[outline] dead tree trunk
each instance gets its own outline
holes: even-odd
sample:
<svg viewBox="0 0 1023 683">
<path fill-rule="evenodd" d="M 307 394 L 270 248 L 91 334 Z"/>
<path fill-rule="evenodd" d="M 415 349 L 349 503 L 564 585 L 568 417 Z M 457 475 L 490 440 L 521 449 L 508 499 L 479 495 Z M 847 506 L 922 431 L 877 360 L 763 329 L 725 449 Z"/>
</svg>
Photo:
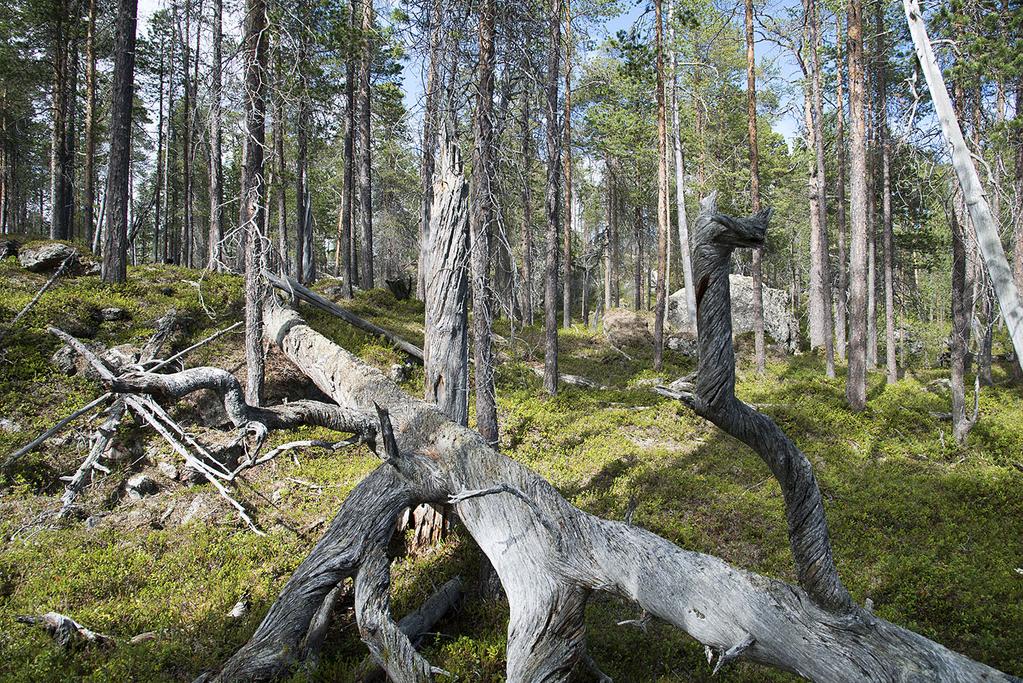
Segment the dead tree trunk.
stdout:
<svg viewBox="0 0 1023 683">
<path fill-rule="evenodd" d="M 447 419 L 434 405 L 409 397 L 382 375 L 307 326 L 292 310 L 269 308 L 266 314 L 266 334 L 317 386 L 336 401 L 343 415 L 364 414 L 371 405 L 382 405 L 378 435 L 384 462 L 351 492 L 326 533 L 290 579 L 247 644 L 223 665 L 218 681 L 265 680 L 284 674 L 303 658 L 305 640 L 317 612 L 339 581 L 354 576 L 357 621 L 368 648 L 393 681 L 430 681 L 432 670 L 389 615 L 389 568 L 385 550 L 401 510 L 425 502 L 454 504 L 465 528 L 494 565 L 510 602 L 506 672 L 508 682 L 566 681 L 585 652 L 583 609 L 592 590 L 609 591 L 636 602 L 642 610 L 688 632 L 718 655 L 717 668 L 741 657 L 821 681 L 937 680 L 942 681 L 1017 681 L 852 605 L 832 566 L 820 498 L 806 459 L 771 421 L 734 398 L 727 264 L 733 247 L 762 244 L 766 215 L 739 221 L 707 212 L 696 231 L 698 313 L 703 363 L 691 404 L 755 447 L 779 475 L 785 495 L 802 589 L 735 568 L 714 557 L 681 549 L 640 527 L 598 519 L 571 506 L 547 481 L 490 448 L 478 434 Z M 711 349 L 720 351 L 723 364 L 713 365 Z"/>
<path fill-rule="evenodd" d="M 439 106 L 439 63 L 441 56 L 440 46 L 443 17 L 441 0 L 433 0 L 429 9 L 426 30 L 429 36 L 428 74 L 425 85 L 425 94 L 426 102 L 423 122 L 422 155 L 420 171 L 421 181 L 420 246 L 417 273 L 416 296 L 425 302 L 427 298 L 427 282 L 429 270 L 428 255 L 430 240 L 431 208 L 434 200 L 433 189 L 435 166 L 435 156 L 437 149 L 437 118 Z"/>
<path fill-rule="evenodd" d="M 435 403 L 441 411 L 457 424 L 468 425 L 468 351 L 467 330 L 468 290 L 467 267 L 469 231 L 468 218 L 468 185 L 463 175 L 457 141 L 448 139 L 448 134 L 444 132 L 439 157 L 440 165 L 435 171 L 433 205 L 430 210 L 429 244 L 425 261 L 431 265 L 426 275 L 426 291 L 424 359 L 426 400 Z"/>
<path fill-rule="evenodd" d="M 946 139 L 950 145 L 953 163 L 977 236 L 977 240 L 1015 350 L 1017 361 L 1023 368 L 1023 308 L 999 236 L 998 228 L 993 219 L 979 179 L 946 89 L 941 71 L 933 54 L 917 0 L 904 0 L 904 8 L 914 42 L 916 53 L 925 77 Z"/>
</svg>

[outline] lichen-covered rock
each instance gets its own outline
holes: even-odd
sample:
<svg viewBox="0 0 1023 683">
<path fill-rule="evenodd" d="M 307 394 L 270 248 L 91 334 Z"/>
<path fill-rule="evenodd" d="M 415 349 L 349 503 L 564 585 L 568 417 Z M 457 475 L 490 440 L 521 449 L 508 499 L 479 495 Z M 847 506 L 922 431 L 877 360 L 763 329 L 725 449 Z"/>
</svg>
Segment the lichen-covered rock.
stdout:
<svg viewBox="0 0 1023 683">
<path fill-rule="evenodd" d="M 765 333 L 777 343 L 784 344 L 789 351 L 795 351 L 798 346 L 798 325 L 788 308 L 788 295 L 782 290 L 764 286 L 763 291 L 764 319 Z M 734 274 L 730 274 L 729 279 L 732 308 L 733 335 L 737 336 L 753 331 L 753 286 L 751 277 Z M 683 329 L 687 315 L 686 289 L 682 288 L 671 295 L 668 302 L 666 318 L 669 328 L 677 330 Z"/>
<path fill-rule="evenodd" d="M 636 312 L 624 309 L 611 309 L 604 315 L 603 328 L 604 334 L 610 343 L 618 347 L 625 346 L 651 344 L 653 339 L 649 326 L 648 320 L 643 315 Z"/>
<path fill-rule="evenodd" d="M 75 247 L 59 242 L 47 242 L 21 248 L 18 254 L 19 263 L 24 268 L 32 272 L 41 273 L 53 271 L 70 256 L 72 263 L 76 265 L 81 262 L 81 254 Z"/>
<path fill-rule="evenodd" d="M 120 321 L 130 319 L 130 314 L 122 308 L 114 307 L 108 307 L 100 310 L 99 316 L 103 321 L 108 322 Z"/>
<path fill-rule="evenodd" d="M 159 488 L 156 482 L 146 474 L 141 473 L 132 476 L 127 481 L 125 485 L 125 490 L 129 498 L 133 500 L 140 500 L 147 496 L 151 495 L 158 492 Z"/>
<path fill-rule="evenodd" d="M 696 336 L 690 332 L 686 331 L 672 334 L 667 338 L 666 343 L 667 347 L 672 350 L 683 354 L 687 356 L 698 357 L 698 340 Z"/>
</svg>

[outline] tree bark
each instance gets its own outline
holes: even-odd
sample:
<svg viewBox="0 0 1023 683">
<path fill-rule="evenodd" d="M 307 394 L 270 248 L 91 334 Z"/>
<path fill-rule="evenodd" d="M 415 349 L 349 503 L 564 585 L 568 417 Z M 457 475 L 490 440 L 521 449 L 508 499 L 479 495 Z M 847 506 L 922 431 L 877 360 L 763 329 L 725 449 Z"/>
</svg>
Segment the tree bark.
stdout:
<svg viewBox="0 0 1023 683">
<path fill-rule="evenodd" d="M 494 381 L 494 363 L 492 345 L 492 320 L 490 282 L 490 266 L 492 226 L 494 216 L 493 153 L 493 130 L 492 126 L 494 79 L 495 35 L 495 16 L 496 8 L 494 0 L 483 0 L 479 10 L 479 63 L 477 69 L 477 104 L 474 119 L 474 136 L 470 214 L 471 254 L 470 258 L 472 285 L 474 367 L 477 429 L 488 443 L 496 444 L 499 438 Z"/>
<path fill-rule="evenodd" d="M 450 139 L 446 131 L 441 134 L 440 167 L 436 169 L 435 187 L 431 192 L 433 204 L 430 210 L 431 224 L 426 233 L 430 240 L 426 262 L 430 264 L 426 290 L 424 359 L 425 373 L 425 399 L 435 404 L 451 421 L 463 426 L 468 425 L 468 277 L 464 264 L 469 250 L 469 187 L 463 175 L 457 140 Z"/>
<path fill-rule="evenodd" d="M 666 283 L 668 268 L 669 212 L 667 161 L 666 106 L 665 90 L 662 5 L 662 0 L 654 0 L 655 16 L 657 126 L 658 142 L 658 197 L 657 202 L 658 252 L 655 313 L 654 314 L 654 338 L 653 363 L 655 371 L 661 371 L 663 362 L 664 330 L 664 322 L 666 307 Z"/>
<path fill-rule="evenodd" d="M 359 167 L 360 209 L 362 246 L 360 284 L 363 289 L 374 288 L 373 225 L 372 169 L 371 113 L 371 95 L 370 82 L 373 54 L 374 11 L 373 0 L 361 0 L 362 14 L 362 27 L 361 31 L 362 55 L 359 67 L 358 90 L 358 123 L 360 160 Z"/>
<path fill-rule="evenodd" d="M 760 210 L 760 186 L 756 99 L 756 82 L 753 26 L 754 12 L 752 0 L 745 0 L 745 21 L 747 88 L 747 114 L 750 174 L 751 207 L 754 214 Z M 762 250 L 758 248 L 753 251 L 752 261 L 753 299 L 753 316 L 755 359 L 757 373 L 765 372 L 766 354 L 764 334 L 763 297 Z"/>
<path fill-rule="evenodd" d="M 847 27 L 850 128 L 850 271 L 848 318 L 849 330 L 849 355 L 846 397 L 850 408 L 855 411 L 862 411 L 866 406 L 867 316 L 867 190 L 866 177 L 867 173 L 863 43 L 862 32 L 862 8 L 860 0 L 849 0 L 847 7 Z"/>
<path fill-rule="evenodd" d="M 342 197 L 339 221 L 338 249 L 340 254 L 342 285 L 346 299 L 353 296 L 357 270 L 354 263 L 354 221 L 356 107 L 355 89 L 356 69 L 354 53 L 350 46 L 346 58 L 345 97 Z M 354 33 L 355 0 L 348 0 L 349 30 Z"/>
<path fill-rule="evenodd" d="M 439 105 L 438 82 L 439 62 L 441 58 L 440 46 L 442 33 L 443 11 L 442 0 L 433 0 L 428 11 L 428 17 L 426 30 L 429 36 L 428 70 L 425 86 L 425 108 L 423 122 L 421 173 L 421 187 L 420 244 L 417 274 L 417 297 L 425 302 L 427 295 L 427 281 L 430 270 L 428 259 L 430 241 L 431 207 L 434 199 L 433 190 L 435 163 L 435 156 L 437 149 L 437 122 Z"/>
<path fill-rule="evenodd" d="M 247 370 L 246 401 L 252 406 L 262 405 L 264 379 L 263 326 L 262 310 L 267 294 L 262 272 L 266 267 L 266 239 L 262 232 L 265 190 L 264 183 L 265 95 L 267 75 L 267 25 L 265 0 L 246 0 L 244 42 L 245 64 L 245 121 L 246 128 L 241 205 L 241 227 L 245 241 L 245 345 Z"/>
<path fill-rule="evenodd" d="M 572 255 L 571 245 L 573 222 L 573 191 L 571 135 L 572 131 L 571 116 L 571 97 L 572 51 L 571 0 L 564 0 L 565 14 L 565 25 L 564 42 L 565 46 L 564 101 L 564 116 L 563 120 L 564 136 L 563 159 L 564 181 L 564 212 L 562 226 L 562 259 L 561 263 L 562 305 L 562 324 L 565 329 L 571 328 Z"/>
<path fill-rule="evenodd" d="M 829 242 L 826 221 L 826 202 L 825 149 L 823 135 L 823 117 L 820 48 L 820 31 L 821 25 L 817 3 L 813 0 L 805 0 L 804 7 L 807 17 L 811 75 L 809 114 L 807 120 L 814 153 L 814 163 L 810 181 L 811 189 L 811 261 L 810 284 L 810 326 L 811 348 L 822 348 L 824 352 L 827 377 L 835 377 L 831 279 Z"/>
<path fill-rule="evenodd" d="M 560 70 L 562 0 L 552 0 L 549 23 L 550 42 L 547 55 L 547 81 L 545 86 L 546 118 L 547 175 L 545 205 L 547 223 L 544 308 L 545 318 L 545 349 L 544 388 L 550 396 L 556 395 L 558 386 L 558 334 L 557 311 L 558 281 L 558 240 L 561 224 L 561 170 L 558 165 L 561 159 L 562 123 L 558 115 L 558 82 Z"/>
<path fill-rule="evenodd" d="M 643 278 L 643 269 L 642 265 L 643 249 L 643 231 L 642 210 L 638 203 L 634 209 L 634 240 L 636 244 L 636 254 L 634 274 L 634 308 L 637 312 L 642 310 Z"/>
<path fill-rule="evenodd" d="M 310 124 L 310 109 L 304 75 L 300 75 L 301 82 L 300 89 L 297 135 L 296 186 L 295 184 L 296 199 L 297 243 L 296 253 L 297 257 L 296 270 L 300 282 L 307 285 L 313 283 L 316 278 L 314 239 L 308 183 L 308 131 Z M 307 58 L 303 47 L 300 51 L 300 61 Z"/>
<path fill-rule="evenodd" d="M 533 265 L 534 249 L 533 226 L 532 177 L 533 151 L 532 147 L 531 112 L 532 91 L 527 89 L 523 96 L 523 111 L 521 132 L 523 164 L 522 198 L 523 212 L 522 235 L 522 268 L 523 292 L 522 296 L 525 322 L 531 327 L 534 323 L 533 286 Z"/>
<path fill-rule="evenodd" d="M 210 222 L 208 237 L 208 268 L 220 270 L 223 266 L 224 212 L 223 187 L 222 144 L 223 133 L 221 104 L 222 93 L 223 0 L 214 0 L 213 14 L 212 61 L 210 96 L 211 100 L 209 114 L 210 160 L 209 180 Z"/>
<path fill-rule="evenodd" d="M 840 13 L 836 12 L 836 143 L 835 141 L 837 175 L 835 192 L 836 196 L 836 213 L 838 237 L 838 291 L 836 301 L 835 347 L 838 358 L 844 361 L 846 357 L 847 333 L 847 307 L 848 287 L 847 258 L 846 187 L 846 144 L 844 128 L 844 116 L 845 96 L 843 90 L 843 78 L 842 25 Z"/>
<path fill-rule="evenodd" d="M 182 227 L 182 263 L 187 267 L 193 267 L 194 209 L 194 188 L 193 184 L 194 172 L 193 141 L 194 137 L 193 92 L 194 81 L 190 75 L 191 65 L 191 2 L 185 2 L 185 26 L 182 38 L 182 62 L 183 84 L 182 113 L 183 118 L 182 139 L 182 162 L 184 194 L 184 219 Z"/>
<path fill-rule="evenodd" d="M 687 313 L 686 319 L 688 330 L 691 334 L 696 335 L 696 308 L 692 264 L 692 253 L 690 245 L 687 210 L 685 200 L 685 168 L 679 116 L 678 77 L 678 62 L 676 48 L 676 35 L 674 21 L 674 0 L 669 0 L 669 13 L 668 22 L 670 29 L 669 37 L 672 67 L 672 135 L 676 191 L 676 203 L 680 256 L 686 295 Z"/>
<path fill-rule="evenodd" d="M 131 161 L 132 106 L 135 56 L 137 0 L 119 0 L 115 41 L 110 132 L 110 150 L 108 171 L 106 235 L 101 272 L 103 281 L 110 283 L 123 283 L 126 279 L 128 239 L 129 173 Z"/>
<path fill-rule="evenodd" d="M 886 362 L 886 380 L 889 385 L 898 381 L 898 373 L 895 334 L 894 265 L 894 242 L 891 200 L 891 153 L 888 126 L 887 104 L 888 100 L 887 75 L 887 48 L 885 43 L 884 6 L 878 5 L 875 16 L 875 29 L 877 53 L 876 84 L 878 95 L 876 127 L 881 166 L 881 214 L 883 259 L 882 263 L 884 287 Z"/>
<path fill-rule="evenodd" d="M 998 228 L 993 219 L 978 175 L 967 148 L 939 68 L 932 51 L 918 3 L 914 0 L 904 0 L 904 8 L 918 59 L 925 76 L 944 135 L 950 146 L 953 164 L 976 234 L 981 253 L 997 297 L 1015 352 L 1017 361 L 1023 368 L 1023 311 L 1015 284 L 999 238 Z"/>
<path fill-rule="evenodd" d="M 86 46 L 85 145 L 84 174 L 84 223 L 82 236 L 88 244 L 91 244 L 95 228 L 96 179 L 95 164 L 97 130 L 97 91 L 96 43 L 97 0 L 89 0 Z M 161 55 L 160 85 L 161 109 L 160 113 L 162 117 L 162 53 Z"/>
<path fill-rule="evenodd" d="M 275 168 L 276 178 L 274 183 L 268 184 L 268 193 L 276 189 L 277 219 L 277 235 L 280 266 L 286 276 L 292 272 L 289 251 L 286 180 L 287 170 L 284 145 L 287 125 L 284 111 L 283 78 L 280 55 L 275 60 L 275 91 L 273 95 L 272 130 L 274 153 L 272 168 Z"/>
</svg>

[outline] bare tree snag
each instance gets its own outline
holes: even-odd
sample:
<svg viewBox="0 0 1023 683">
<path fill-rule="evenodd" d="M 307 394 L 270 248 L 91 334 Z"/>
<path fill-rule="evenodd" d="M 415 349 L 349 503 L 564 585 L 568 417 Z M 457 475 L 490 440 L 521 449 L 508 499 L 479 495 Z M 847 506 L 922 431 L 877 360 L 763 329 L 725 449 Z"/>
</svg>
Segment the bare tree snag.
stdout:
<svg viewBox="0 0 1023 683">
<path fill-rule="evenodd" d="M 525 467 L 491 449 L 478 434 L 447 419 L 435 406 L 404 394 L 394 383 L 306 325 L 293 310 L 267 309 L 265 329 L 269 339 L 343 409 L 363 413 L 376 403 L 389 409 L 379 417 L 385 462 L 355 487 L 323 537 L 288 582 L 250 640 L 222 667 L 218 680 L 264 680 L 283 674 L 299 662 L 301 645 L 320 606 L 339 581 L 362 574 L 364 607 L 356 611 L 365 637 L 378 649 L 382 641 L 396 644 L 381 663 L 395 680 L 426 680 L 426 664 L 407 650 L 387 612 L 381 551 L 392 534 L 395 519 L 404 508 L 427 501 L 454 504 L 466 530 L 492 562 L 509 598 L 510 610 L 507 652 L 507 681 L 567 681 L 574 666 L 585 661 L 583 613 L 588 593 L 602 589 L 636 602 L 641 609 L 684 630 L 716 652 L 722 665 L 739 656 L 820 681 L 939 681 L 1016 680 L 853 606 L 830 565 L 830 552 L 802 545 L 818 526 L 796 525 L 804 532 L 794 544 L 802 558 L 818 558 L 801 576 L 815 593 L 729 566 L 718 558 L 683 550 L 644 529 L 587 515 L 567 502 L 551 485 Z M 732 367 L 726 270 L 732 247 L 762 241 L 765 216 L 745 221 L 725 218 L 701 221 L 697 250 L 701 320 L 710 326 L 700 343 L 721 350 L 726 369 L 712 368 L 711 376 L 698 382 L 696 394 L 709 409 L 734 402 L 701 393 L 700 388 L 729 386 Z M 800 468 L 789 451 L 773 459 Z M 762 441 L 778 446 L 776 426 Z M 802 470 L 788 479 L 804 482 Z"/>
<path fill-rule="evenodd" d="M 463 174 L 457 142 L 445 131 L 442 135 L 439 163 L 432 192 L 433 202 L 428 212 L 430 225 L 425 232 L 429 240 L 422 261 L 429 266 L 425 276 L 426 296 L 423 357 L 425 369 L 425 399 L 435 403 L 453 421 L 461 425 L 468 425 L 468 376 L 467 305 L 468 287 L 466 263 L 468 256 L 468 185 Z"/>
<path fill-rule="evenodd" d="M 766 462 L 781 485 L 786 507 L 790 541 L 800 583 L 816 603 L 829 610 L 846 613 L 851 606 L 851 598 L 839 579 L 833 560 L 822 498 L 809 461 L 771 419 L 735 397 L 735 367 L 732 337 L 731 304 L 728 280 L 732 251 L 738 247 L 758 248 L 763 246 L 771 210 L 767 209 L 743 221 L 716 213 L 716 194 L 701 201 L 701 211 L 694 229 L 694 274 L 697 284 L 697 304 L 699 367 L 695 384 L 680 382 L 660 392 L 683 401 L 696 412 L 754 449 Z"/>
</svg>

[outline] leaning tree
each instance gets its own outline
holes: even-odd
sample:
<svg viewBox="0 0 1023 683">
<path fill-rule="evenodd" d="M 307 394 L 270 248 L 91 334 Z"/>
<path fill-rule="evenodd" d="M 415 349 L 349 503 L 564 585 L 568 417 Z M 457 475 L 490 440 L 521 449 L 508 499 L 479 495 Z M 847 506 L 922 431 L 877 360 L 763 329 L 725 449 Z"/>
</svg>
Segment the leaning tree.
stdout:
<svg viewBox="0 0 1023 683">
<path fill-rule="evenodd" d="M 165 375 L 140 366 L 102 374 L 109 389 L 131 406 L 142 396 L 174 400 L 203 388 L 219 394 L 236 427 L 261 439 L 269 429 L 308 423 L 357 434 L 376 451 L 383 462 L 351 491 L 322 538 L 292 575 L 250 639 L 211 677 L 223 681 L 272 679 L 317 656 L 326 619 L 344 581 L 353 578 L 355 613 L 361 636 L 378 663 L 395 682 L 428 682 L 437 671 L 414 649 L 406 620 L 396 624 L 390 613 L 390 564 L 387 551 L 398 517 L 407 508 L 426 503 L 453 505 L 466 531 L 491 561 L 508 597 L 507 679 L 514 682 L 567 681 L 577 664 L 595 666 L 585 647 L 584 612 L 589 596 L 600 590 L 633 601 L 643 613 L 679 627 L 707 647 L 717 670 L 740 657 L 820 681 L 1020 681 L 883 619 L 854 603 L 835 569 L 821 494 L 808 459 L 771 419 L 737 398 L 728 277 L 733 249 L 763 246 L 770 210 L 740 220 L 717 213 L 713 196 L 703 201 L 694 229 L 694 271 L 700 364 L 693 382 L 685 378 L 657 391 L 683 403 L 753 449 L 781 484 L 798 587 L 734 567 L 716 557 L 686 550 L 631 523 L 604 520 L 575 508 L 545 479 L 491 447 L 478 433 L 449 419 L 435 404 L 409 396 L 385 376 L 307 325 L 296 311 L 271 301 L 264 311 L 264 335 L 335 403 L 296 401 L 271 408 L 248 406 L 238 381 L 226 370 L 199 367 Z M 143 409 L 155 414 L 159 407 L 147 397 Z"/>
</svg>

